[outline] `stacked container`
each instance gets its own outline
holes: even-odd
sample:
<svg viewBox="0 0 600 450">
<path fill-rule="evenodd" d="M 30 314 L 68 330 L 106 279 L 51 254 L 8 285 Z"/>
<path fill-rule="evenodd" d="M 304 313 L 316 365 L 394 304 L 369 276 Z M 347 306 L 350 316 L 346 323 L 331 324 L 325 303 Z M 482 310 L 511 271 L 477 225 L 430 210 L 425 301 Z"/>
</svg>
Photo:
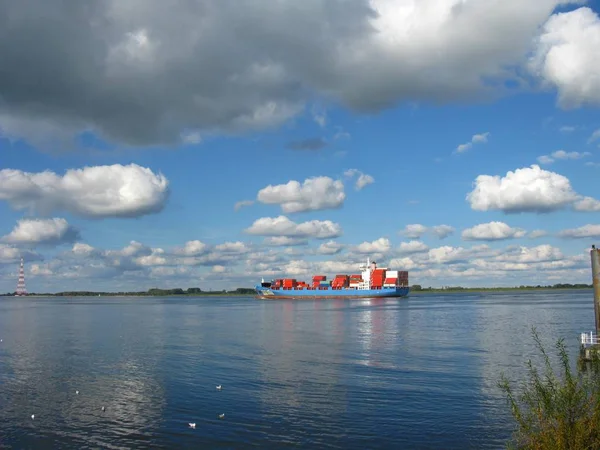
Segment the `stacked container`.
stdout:
<svg viewBox="0 0 600 450">
<path fill-rule="evenodd" d="M 336 276 L 332 283 L 332 287 L 335 288 L 343 288 L 348 287 L 349 282 L 349 278 L 348 275 L 336 275 Z"/>
<path fill-rule="evenodd" d="M 398 284 L 403 287 L 408 287 L 409 285 L 408 271 L 399 271 L 398 274 Z"/>
<path fill-rule="evenodd" d="M 379 289 L 384 285 L 384 281 L 386 276 L 386 269 L 382 269 L 378 268 L 371 272 L 371 278 L 370 282 L 371 286 L 371 289 Z"/>
<path fill-rule="evenodd" d="M 296 279 L 283 279 L 283 288 L 286 290 L 292 289 L 296 287 L 297 286 L 297 282 Z"/>
<path fill-rule="evenodd" d="M 312 285 L 313 289 L 319 289 L 320 287 L 321 282 L 323 282 L 326 280 L 326 276 L 322 275 L 317 275 L 313 276 L 313 281 Z"/>
<path fill-rule="evenodd" d="M 358 287 L 358 286 L 363 280 L 362 281 L 362 276 L 359 274 L 354 274 L 350 276 L 349 281 L 349 287 Z"/>
</svg>

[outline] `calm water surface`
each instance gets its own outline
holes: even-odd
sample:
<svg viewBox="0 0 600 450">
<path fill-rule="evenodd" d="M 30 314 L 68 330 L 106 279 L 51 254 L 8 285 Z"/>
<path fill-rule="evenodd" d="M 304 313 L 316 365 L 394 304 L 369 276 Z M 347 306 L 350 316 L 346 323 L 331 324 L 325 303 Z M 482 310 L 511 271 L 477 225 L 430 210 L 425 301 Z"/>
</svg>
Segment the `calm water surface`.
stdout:
<svg viewBox="0 0 600 450">
<path fill-rule="evenodd" d="M 512 423 L 504 397 L 495 385 L 502 371 L 515 380 L 523 375 L 526 359 L 536 354 L 529 333 L 534 324 L 549 346 L 559 337 L 565 337 L 573 355 L 577 353 L 579 333 L 594 326 L 592 291 L 580 291 L 477 294 L 413 295 L 408 299 L 295 301 L 261 301 L 250 298 L 0 298 L 0 439 L 0 448 L 36 449 L 53 448 L 246 448 L 431 449 L 502 448 L 511 431 Z M 196 429 L 189 428 L 187 422 L 196 422 Z"/>
</svg>

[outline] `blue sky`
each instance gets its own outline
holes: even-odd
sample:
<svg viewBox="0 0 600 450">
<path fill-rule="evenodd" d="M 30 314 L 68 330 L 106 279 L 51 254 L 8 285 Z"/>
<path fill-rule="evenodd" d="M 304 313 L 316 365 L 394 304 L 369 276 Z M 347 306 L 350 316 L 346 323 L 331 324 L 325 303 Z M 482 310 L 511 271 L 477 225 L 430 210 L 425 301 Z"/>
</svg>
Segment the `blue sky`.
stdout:
<svg viewBox="0 0 600 450">
<path fill-rule="evenodd" d="M 18 36 L 33 33 L 21 16 L 42 20 L 50 12 L 21 5 L 1 6 L 14 21 L 4 41 L 21 43 L 21 67 L 10 48 L 0 48 L 6 71 L 0 87 L 0 292 L 14 291 L 19 256 L 26 260 L 29 291 L 146 289 L 154 286 L 232 288 L 252 285 L 262 277 L 310 278 L 314 273 L 354 272 L 367 255 L 390 267 L 409 270 L 411 283 L 426 285 L 500 286 L 590 281 L 588 248 L 600 240 L 600 130 L 600 62 L 596 56 L 600 33 L 597 1 L 554 10 L 557 1 L 543 0 L 534 8 L 513 0 L 486 8 L 483 1 L 467 2 L 453 15 L 454 0 L 422 2 L 416 6 L 410 0 L 357 1 L 316 3 L 297 11 L 286 1 L 274 12 L 267 2 L 255 2 L 245 18 L 213 2 L 209 12 L 189 11 L 184 1 L 166 12 L 157 1 L 124 9 L 107 0 L 99 10 L 77 13 L 103 15 L 109 25 L 90 31 L 67 10 L 61 17 L 67 40 L 61 44 L 60 22 L 37 26 L 31 43 L 23 45 Z M 238 32 L 223 31 L 222 24 L 238 20 Z M 185 22 L 198 13 L 206 27 Z M 462 31 L 469 23 L 477 41 Z M 368 11 L 378 11 L 378 19 L 369 18 Z"/>
</svg>

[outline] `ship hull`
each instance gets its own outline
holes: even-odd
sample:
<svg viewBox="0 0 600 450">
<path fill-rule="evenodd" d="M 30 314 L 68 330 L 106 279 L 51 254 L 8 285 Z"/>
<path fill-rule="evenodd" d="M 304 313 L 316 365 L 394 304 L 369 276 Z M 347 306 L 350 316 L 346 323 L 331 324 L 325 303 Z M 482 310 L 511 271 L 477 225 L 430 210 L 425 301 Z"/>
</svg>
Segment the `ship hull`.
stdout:
<svg viewBox="0 0 600 450">
<path fill-rule="evenodd" d="M 313 289 L 291 290 L 271 289 L 256 285 L 255 289 L 259 298 L 264 299 L 314 299 L 337 298 L 384 298 L 407 297 L 409 293 L 409 287 L 400 287 L 362 290 L 352 289 L 325 289 L 321 290 Z"/>
</svg>

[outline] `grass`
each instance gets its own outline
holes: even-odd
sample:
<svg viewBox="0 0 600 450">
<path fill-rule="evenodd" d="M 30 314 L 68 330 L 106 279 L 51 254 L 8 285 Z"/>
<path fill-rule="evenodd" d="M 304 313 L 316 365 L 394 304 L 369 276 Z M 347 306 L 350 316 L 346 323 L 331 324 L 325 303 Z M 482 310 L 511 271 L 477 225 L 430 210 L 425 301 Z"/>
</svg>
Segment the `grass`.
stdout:
<svg viewBox="0 0 600 450">
<path fill-rule="evenodd" d="M 537 348 L 541 353 L 544 361 L 544 368 L 542 373 L 528 360 L 528 376 L 520 395 L 516 395 L 507 378 L 502 374 L 499 386 L 504 392 L 516 423 L 516 429 L 512 441 L 508 443 L 507 448 L 529 450 L 567 450 L 600 449 L 600 361 L 597 355 L 588 365 L 577 364 L 577 370 L 573 370 L 563 339 L 558 340 L 555 347 L 559 361 L 560 376 L 553 370 L 549 356 L 544 348 L 534 327 L 532 332 Z"/>
</svg>

